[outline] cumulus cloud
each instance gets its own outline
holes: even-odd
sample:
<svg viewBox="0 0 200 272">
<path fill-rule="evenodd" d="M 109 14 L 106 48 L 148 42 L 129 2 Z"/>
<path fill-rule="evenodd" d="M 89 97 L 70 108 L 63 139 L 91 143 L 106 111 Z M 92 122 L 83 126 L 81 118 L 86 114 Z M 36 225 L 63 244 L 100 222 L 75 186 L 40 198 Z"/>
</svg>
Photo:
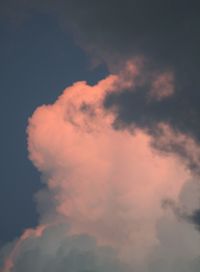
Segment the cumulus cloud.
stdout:
<svg viewBox="0 0 200 272">
<path fill-rule="evenodd" d="M 164 199 L 169 198 L 178 203 L 189 181 L 194 178 L 186 163 L 178 156 L 157 152 L 152 147 L 153 137 L 143 129 L 135 128 L 131 131 L 113 129 L 113 123 L 116 118 L 116 111 L 106 111 L 104 106 L 107 95 L 117 94 L 126 86 L 127 92 L 132 92 L 138 84 L 138 76 L 142 71 L 140 65 L 129 62 L 125 68 L 119 74 L 111 75 L 92 86 L 83 81 L 75 83 L 64 91 L 54 104 L 41 106 L 36 109 L 29 121 L 28 131 L 28 143 L 29 157 L 38 170 L 42 173 L 46 189 L 37 195 L 41 217 L 37 228 L 25 231 L 10 247 L 1 249 L 4 262 L 1 272 L 42 271 L 112 271 L 139 271 L 143 272 L 152 271 L 182 271 L 182 267 L 195 266 L 190 271 L 197 272 L 195 261 L 199 257 L 200 243 L 200 236 L 197 230 L 192 225 L 185 222 L 181 224 L 173 214 L 166 213 L 161 204 Z M 165 134 L 165 138 L 159 138 L 160 143 L 173 133 L 173 129 L 167 127 Z M 187 152 L 193 154 L 195 150 L 191 148 Z M 175 247 L 175 243 L 181 243 L 181 247 Z M 193 212 L 197 207 L 196 202 L 192 209 Z M 182 133 L 178 138 L 185 139 Z M 190 205 L 184 199 L 185 206 Z M 191 239 L 190 246 L 187 239 Z"/>
<path fill-rule="evenodd" d="M 1 254 L 5 262 L 2 272 L 41 271 L 126 271 L 167 271 L 194 272 L 199 271 L 200 236 L 198 231 L 199 225 L 199 195 L 190 194 L 193 183 L 199 176 L 200 141 L 199 121 L 200 117 L 199 104 L 199 70 L 200 66 L 199 51 L 199 5 L 185 1 L 115 1 L 42 1 L 17 1 L 20 17 L 25 17 L 27 10 L 53 13 L 67 30 L 72 32 L 77 43 L 89 53 L 95 63 L 105 63 L 111 72 L 117 72 L 119 75 L 112 75 L 91 87 L 85 82 L 78 82 L 66 89 L 54 104 L 40 106 L 30 119 L 28 130 L 28 147 L 31 160 L 44 177 L 45 190 L 36 194 L 41 216 L 39 226 L 34 230 L 28 230 L 12 245 L 4 247 Z M 14 9 L 2 1 L 2 9 L 16 20 Z M 171 200 L 164 203 L 174 212 L 162 208 L 163 199 Z M 130 61 L 126 67 L 120 71 L 121 67 L 130 59 L 134 60 L 135 64 Z"/>
</svg>

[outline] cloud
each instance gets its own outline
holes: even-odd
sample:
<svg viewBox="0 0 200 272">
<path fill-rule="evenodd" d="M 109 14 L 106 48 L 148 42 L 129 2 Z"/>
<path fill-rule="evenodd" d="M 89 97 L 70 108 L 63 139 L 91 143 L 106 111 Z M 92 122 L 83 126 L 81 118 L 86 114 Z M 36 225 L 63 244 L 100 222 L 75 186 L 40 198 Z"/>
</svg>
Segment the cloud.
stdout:
<svg viewBox="0 0 200 272">
<path fill-rule="evenodd" d="M 16 259 L 15 264 L 11 271 L 16 272 L 35 271 L 54 271 L 63 272 L 67 270 L 70 271 L 117 271 L 129 271 L 127 267 L 121 263 L 116 258 L 114 250 L 102 246 L 98 247 L 96 244 L 95 240 L 87 235 L 68 235 L 68 230 L 66 225 L 59 224 L 61 225 L 50 226 L 44 230 L 41 236 L 37 236 L 29 237 L 29 239 L 23 240 L 18 248 L 18 256 Z"/>
<path fill-rule="evenodd" d="M 81 0 L 67 1 L 62 0 L 56 1 L 30 1 L 27 3 L 22 1 L 2 2 L 2 10 L 4 14 L 10 14 L 10 18 L 30 16 L 37 12 L 51 14 L 59 21 L 60 25 L 68 31 L 72 33 L 75 40 L 82 48 L 88 52 L 95 63 L 105 63 L 111 72 L 118 72 L 126 61 L 130 59 L 142 59 L 145 63 L 145 71 L 142 73 L 159 75 L 153 84 L 143 86 L 142 89 L 150 92 L 153 97 L 157 97 L 157 104 L 154 100 L 147 103 L 145 96 L 139 96 L 134 92 L 127 94 L 126 89 L 119 95 L 115 94 L 112 101 L 119 110 L 116 121 L 125 126 L 129 126 L 132 122 L 140 127 L 144 125 L 148 127 L 159 121 L 164 122 L 169 122 L 173 128 L 193 136 L 199 141 L 200 139 L 199 122 L 200 117 L 199 104 L 199 85 L 200 87 L 199 74 L 200 64 L 199 51 L 200 43 L 198 38 L 199 34 L 200 21 L 198 12 L 199 8 L 199 3 L 194 1 L 188 5 L 188 1 L 165 1 L 154 0 L 150 1 L 146 0 L 136 1 L 129 0 L 117 1 L 112 0 L 108 1 L 102 0 L 97 3 L 92 1 L 79 1 Z M 134 103 L 139 103 L 140 107 L 133 107 Z"/>
<path fill-rule="evenodd" d="M 17 272 L 28 271 L 32 272 L 59 271 L 83 272 L 90 271 L 142 271 L 160 271 L 161 267 L 165 271 L 182 271 L 183 265 L 193 265 L 194 259 L 199 257 L 200 243 L 200 236 L 198 231 L 185 221 L 180 225 L 176 218 L 164 211 L 161 205 L 163 199 L 169 198 L 178 203 L 186 185 L 193 177 L 186 164 L 178 157 L 171 154 L 155 152 L 152 146 L 152 136 L 144 130 L 138 128 L 131 131 L 113 129 L 113 123 L 116 117 L 114 111 L 106 111 L 104 107 L 105 97 L 109 94 L 117 94 L 125 87 L 130 93 L 138 85 L 138 76 L 142 71 L 140 65 L 129 62 L 120 74 L 110 75 L 92 87 L 82 80 L 66 88 L 54 104 L 41 106 L 37 108 L 29 120 L 28 132 L 28 143 L 29 157 L 38 170 L 42 173 L 46 189 L 38 193 L 37 198 L 40 211 L 40 222 L 36 229 L 27 230 L 6 250 L 2 248 L 4 263 L 1 272 Z M 170 243 L 166 245 L 166 238 L 174 233 Z M 167 228 L 163 228 L 162 222 L 166 222 Z M 192 241 L 188 248 L 188 236 Z M 181 241 L 181 247 L 173 246 Z M 168 128 L 169 134 L 173 132 L 173 128 Z M 184 256 L 184 261 L 180 260 L 180 256 Z M 197 209 L 195 204 L 192 211 Z M 187 200 L 184 205 L 189 205 Z M 182 133 L 180 137 L 186 137 Z M 181 229 L 181 234 L 177 236 Z"/>
<path fill-rule="evenodd" d="M 169 208 L 172 210 L 179 220 L 184 220 L 194 225 L 197 229 L 198 230 L 200 230 L 200 210 L 198 209 L 195 210 L 190 213 L 181 206 L 177 205 L 173 200 L 169 199 L 165 199 L 162 204 L 163 208 Z"/>
<path fill-rule="evenodd" d="M 67 30 L 71 28 L 76 40 L 91 56 L 95 61 L 104 62 L 112 72 L 121 69 L 121 64 L 131 58 L 139 58 L 145 60 L 145 71 L 142 73 L 153 74 L 162 74 L 159 80 L 158 77 L 151 86 L 147 84 L 141 87 L 157 98 L 157 102 L 146 100 L 146 97 L 141 95 L 141 92 L 127 92 L 126 88 L 120 94 L 113 94 L 115 106 L 119 109 L 118 115 L 116 121 L 125 126 L 136 124 L 140 127 L 144 126 L 150 127 L 158 122 L 169 122 L 174 129 L 192 136 L 199 141 L 200 137 L 199 124 L 200 114 L 198 101 L 199 101 L 199 72 L 200 67 L 198 31 L 200 24 L 200 20 L 197 11 L 199 8 L 199 3 L 195 2 L 189 3 L 186 1 L 173 1 L 167 2 L 155 0 L 151 1 L 144 0 L 140 1 L 134 1 L 126 0 L 124 1 L 102 1 L 98 3 L 75 1 L 69 4 L 63 1 L 63 10 L 59 14 L 63 24 L 67 26 Z M 168 99 L 159 99 L 162 97 L 168 97 Z M 136 103 L 139 107 L 134 107 Z"/>
<path fill-rule="evenodd" d="M 160 100 L 164 99 L 173 95 L 174 93 L 174 82 L 173 75 L 170 73 L 166 73 L 168 72 L 161 74 L 156 76 L 152 83 L 152 85 L 150 91 L 150 96 L 155 99 Z"/>
<path fill-rule="evenodd" d="M 41 271 L 117 271 L 137 270 L 142 272 L 151 271 L 199 271 L 200 234 L 193 226 L 199 227 L 199 195 L 195 196 L 196 202 L 189 213 L 179 208 L 183 203 L 187 209 L 195 195 L 190 195 L 187 201 L 181 202 L 181 196 L 188 191 L 188 180 L 197 179 L 199 175 L 199 142 L 200 138 L 199 125 L 200 114 L 199 107 L 199 70 L 200 66 L 199 51 L 199 23 L 198 5 L 188 4 L 188 1 L 117 1 L 75 1 L 36 1 L 29 3 L 18 1 L 19 11 L 7 6 L 7 14 L 15 20 L 27 16 L 26 12 L 46 12 L 56 14 L 60 22 L 67 30 L 72 32 L 77 43 L 89 53 L 95 63 L 104 62 L 112 73 L 117 71 L 118 75 L 112 75 L 91 87 L 85 82 L 79 82 L 66 89 L 54 104 L 38 107 L 29 122 L 28 133 L 28 146 L 31 160 L 43 176 L 43 180 L 47 188 L 37 195 L 41 217 L 39 226 L 35 229 L 26 231 L 16 242 L 2 249 L 2 257 L 6 260 L 2 272 Z M 162 210 L 161 203 L 166 198 L 175 203 L 172 214 Z M 130 58 L 136 65 L 129 61 L 128 65 L 119 71 Z"/>
</svg>

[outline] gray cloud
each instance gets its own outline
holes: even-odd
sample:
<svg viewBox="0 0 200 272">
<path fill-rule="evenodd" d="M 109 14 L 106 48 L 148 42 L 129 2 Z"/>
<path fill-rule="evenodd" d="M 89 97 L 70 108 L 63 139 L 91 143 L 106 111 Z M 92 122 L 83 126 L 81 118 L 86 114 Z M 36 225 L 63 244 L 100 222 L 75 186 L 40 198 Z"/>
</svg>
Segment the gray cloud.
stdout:
<svg viewBox="0 0 200 272">
<path fill-rule="evenodd" d="M 200 230 L 200 209 L 196 210 L 195 210 L 192 215 L 189 216 L 189 219 L 194 223 L 196 227 Z"/>
<path fill-rule="evenodd" d="M 173 200 L 169 199 L 165 199 L 164 201 L 163 199 L 162 206 L 164 208 L 170 208 L 173 212 L 177 218 L 179 220 L 183 220 L 191 224 L 198 230 L 200 230 L 200 209 L 195 209 L 194 211 L 190 212 L 189 212 L 182 207 L 175 203 Z"/>
<path fill-rule="evenodd" d="M 22 242 L 18 251 L 18 253 L 15 259 L 15 265 L 11 272 L 25 272 L 29 271 L 34 272 L 63 272 L 67 271 L 72 272 L 76 272 L 119 271 L 129 271 L 127 267 L 118 261 L 116 254 L 112 248 L 107 248 L 102 246 L 98 246 L 93 238 L 87 235 L 67 235 L 68 231 L 66 225 L 62 225 L 53 226 L 46 229 L 41 237 L 31 237 Z"/>
</svg>

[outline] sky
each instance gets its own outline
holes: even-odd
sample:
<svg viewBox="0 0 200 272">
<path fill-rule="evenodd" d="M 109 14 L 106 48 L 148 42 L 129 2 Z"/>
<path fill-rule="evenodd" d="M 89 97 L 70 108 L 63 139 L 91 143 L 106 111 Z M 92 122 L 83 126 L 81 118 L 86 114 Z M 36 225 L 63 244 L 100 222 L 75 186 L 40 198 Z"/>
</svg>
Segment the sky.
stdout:
<svg viewBox="0 0 200 272">
<path fill-rule="evenodd" d="M 2 0 L 0 4 L 0 30 L 1 108 L 1 128 L 0 141 L 1 145 L 0 214 L 0 272 L 65 272 L 105 272 L 110 271 L 129 272 L 197 272 L 200 268 L 200 150 L 199 70 L 200 22 L 198 11 L 200 7 L 198 1 L 186 1 L 130 0 L 118 1 L 44 0 L 40 1 Z"/>
</svg>

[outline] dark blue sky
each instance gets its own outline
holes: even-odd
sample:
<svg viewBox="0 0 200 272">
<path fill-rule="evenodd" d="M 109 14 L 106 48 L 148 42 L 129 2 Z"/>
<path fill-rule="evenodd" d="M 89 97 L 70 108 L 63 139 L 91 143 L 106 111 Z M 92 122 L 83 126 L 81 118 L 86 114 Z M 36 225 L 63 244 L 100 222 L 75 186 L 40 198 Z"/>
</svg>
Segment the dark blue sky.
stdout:
<svg viewBox="0 0 200 272">
<path fill-rule="evenodd" d="M 42 186 L 40 182 L 40 175 L 27 158 L 26 135 L 27 119 L 39 105 L 53 102 L 65 87 L 78 80 L 86 80 L 91 83 L 95 82 L 99 79 L 104 77 L 107 73 L 104 67 L 100 67 L 92 69 L 88 57 L 74 42 L 72 38 L 64 31 L 61 28 L 54 18 L 43 14 L 36 14 L 22 22 L 12 23 L 7 19 L 1 20 L 0 29 L 1 42 L 0 47 L 0 68 L 1 72 L 0 83 L 1 88 L 0 93 L 1 97 L 0 101 L 1 119 L 0 148 L 1 152 L 0 177 L 0 242 L 9 241 L 21 233 L 24 228 L 34 226 L 37 222 L 37 213 L 33 197 L 35 192 Z"/>
</svg>

